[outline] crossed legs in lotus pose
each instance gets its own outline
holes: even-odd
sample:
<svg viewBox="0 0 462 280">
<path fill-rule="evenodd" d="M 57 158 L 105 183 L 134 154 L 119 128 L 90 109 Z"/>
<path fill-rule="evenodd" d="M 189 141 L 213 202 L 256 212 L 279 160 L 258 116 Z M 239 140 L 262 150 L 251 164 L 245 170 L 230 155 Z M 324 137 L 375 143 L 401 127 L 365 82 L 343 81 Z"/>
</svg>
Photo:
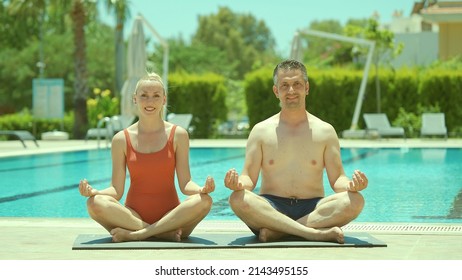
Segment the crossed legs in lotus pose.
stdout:
<svg viewBox="0 0 462 280">
<path fill-rule="evenodd" d="M 264 242 L 277 240 L 287 235 L 292 235 L 301 237 L 308 240 L 319 241 L 329 241 L 333 242 L 344 243 L 344 236 L 340 227 L 347 224 L 356 218 L 361 211 L 364 205 L 364 199 L 360 193 L 356 192 L 344 192 L 331 195 L 320 200 L 313 212 L 295 221 L 274 209 L 267 200 L 252 192 L 247 190 L 239 190 L 232 193 L 229 200 L 232 209 L 238 217 L 246 223 L 249 227 L 260 231 L 259 236 L 260 241 Z"/>
<path fill-rule="evenodd" d="M 211 208 L 212 204 L 212 198 L 207 194 L 197 194 L 189 197 L 179 205 L 166 214 L 159 220 L 153 224 L 149 224 L 141 220 L 140 216 L 134 211 L 126 207 L 112 197 L 105 195 L 97 195 L 88 199 L 87 203 L 88 211 L 91 217 L 110 232 L 114 242 L 118 242 L 134 240 L 141 240 L 153 237 L 175 241 L 179 241 L 183 238 L 188 237 L 200 221 L 207 215 Z"/>
</svg>

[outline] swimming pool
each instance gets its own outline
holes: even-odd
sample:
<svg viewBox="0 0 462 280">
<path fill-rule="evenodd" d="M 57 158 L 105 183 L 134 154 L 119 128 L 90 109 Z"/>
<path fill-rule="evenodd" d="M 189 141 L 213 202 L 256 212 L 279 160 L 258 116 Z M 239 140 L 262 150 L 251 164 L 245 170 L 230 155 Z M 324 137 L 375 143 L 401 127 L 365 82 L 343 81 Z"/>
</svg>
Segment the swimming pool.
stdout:
<svg viewBox="0 0 462 280">
<path fill-rule="evenodd" d="M 342 148 L 341 152 L 345 170 L 348 175 L 355 169 L 360 169 L 368 175 L 370 183 L 368 188 L 362 192 L 366 200 L 366 206 L 356 221 L 363 222 L 407 222 L 462 223 L 462 185 L 461 181 L 462 167 L 462 149 L 458 148 Z M 77 186 L 80 179 L 85 178 L 96 188 L 104 188 L 109 184 L 111 176 L 111 164 L 110 149 L 82 151 L 0 158 L 0 175 L 3 180 L 0 191 L 0 217 L 88 217 L 85 207 L 85 198 L 80 196 Z M 217 186 L 216 190 L 212 195 L 215 201 L 207 220 L 238 220 L 228 207 L 227 201 L 230 191 L 222 185 L 224 174 L 231 167 L 241 170 L 244 160 L 245 148 L 191 148 L 190 158 L 193 180 L 202 185 L 208 175 L 214 176 Z M 325 174 L 326 195 L 332 193 Z M 128 190 L 129 182 L 128 178 L 126 185 Z"/>
</svg>

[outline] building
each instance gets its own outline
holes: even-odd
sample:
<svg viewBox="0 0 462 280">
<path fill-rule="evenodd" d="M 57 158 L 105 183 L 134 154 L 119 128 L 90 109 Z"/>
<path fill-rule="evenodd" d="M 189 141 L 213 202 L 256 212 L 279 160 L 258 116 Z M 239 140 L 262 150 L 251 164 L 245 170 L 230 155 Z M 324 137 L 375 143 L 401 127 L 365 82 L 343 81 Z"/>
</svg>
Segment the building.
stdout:
<svg viewBox="0 0 462 280">
<path fill-rule="evenodd" d="M 403 16 L 403 11 L 395 11 L 391 22 L 383 25 L 383 28 L 389 30 L 395 34 L 395 41 L 397 44 L 402 43 L 404 47 L 400 55 L 391 61 L 392 66 L 397 68 L 405 66 L 425 66 L 430 64 L 438 59 L 439 47 L 438 43 L 439 25 L 426 21 L 420 13 L 421 9 L 425 6 L 423 2 L 415 2 L 409 16 Z"/>
<path fill-rule="evenodd" d="M 446 0 L 444 1 L 424 1 L 424 5 L 420 11 L 422 18 L 427 22 L 437 24 L 439 28 L 438 45 L 439 53 L 438 58 L 441 60 L 447 60 L 457 56 L 462 56 L 462 1 L 458 0 Z"/>
</svg>

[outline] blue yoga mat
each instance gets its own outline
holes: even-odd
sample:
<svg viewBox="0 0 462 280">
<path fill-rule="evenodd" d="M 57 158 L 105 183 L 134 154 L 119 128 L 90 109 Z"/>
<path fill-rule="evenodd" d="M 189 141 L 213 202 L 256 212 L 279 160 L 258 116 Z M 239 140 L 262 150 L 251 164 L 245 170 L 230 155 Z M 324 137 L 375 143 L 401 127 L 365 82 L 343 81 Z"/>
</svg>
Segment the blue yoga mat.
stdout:
<svg viewBox="0 0 462 280">
<path fill-rule="evenodd" d="M 367 233 L 363 232 L 357 232 L 353 233 L 345 233 L 345 243 L 341 244 L 330 242 L 309 241 L 293 238 L 272 242 L 260 242 L 255 235 L 232 233 L 212 233 L 193 235 L 179 242 L 168 241 L 157 239 L 141 241 L 136 241 L 113 243 L 110 234 L 86 234 L 78 235 L 72 247 L 73 250 L 89 250 L 96 249 L 100 250 L 109 249 L 179 249 L 200 248 L 204 249 L 225 248 L 278 248 L 301 247 L 333 247 L 337 248 L 342 247 L 387 247 L 386 243 L 379 240 Z"/>
</svg>

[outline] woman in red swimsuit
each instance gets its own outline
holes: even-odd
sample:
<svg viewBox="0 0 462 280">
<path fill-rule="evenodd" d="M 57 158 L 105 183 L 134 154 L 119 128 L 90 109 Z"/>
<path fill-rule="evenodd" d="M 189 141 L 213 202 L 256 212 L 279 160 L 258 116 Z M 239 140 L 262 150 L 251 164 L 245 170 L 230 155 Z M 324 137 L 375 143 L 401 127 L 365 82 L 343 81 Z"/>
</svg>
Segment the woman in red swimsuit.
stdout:
<svg viewBox="0 0 462 280">
<path fill-rule="evenodd" d="M 203 188 L 192 181 L 189 165 L 189 136 L 186 130 L 163 120 L 163 107 L 166 102 L 165 90 L 161 77 L 156 74 L 149 74 L 138 82 L 133 96 L 133 100 L 139 110 L 139 121 L 113 136 L 112 145 L 112 182 L 108 188 L 101 190 L 94 189 L 85 179 L 80 181 L 79 190 L 82 196 L 88 197 L 87 206 L 90 216 L 110 232 L 114 242 L 134 240 L 141 240 L 151 237 L 177 241 L 189 236 L 198 223 L 208 214 L 212 205 L 212 200 L 209 194 L 215 190 L 214 178 L 208 177 Z M 124 206 L 119 202 L 124 193 L 127 167 L 130 175 L 130 185 Z M 174 180 L 175 170 L 177 175 L 178 184 L 182 193 L 189 196 L 185 201 L 180 202 L 175 188 Z"/>
</svg>

